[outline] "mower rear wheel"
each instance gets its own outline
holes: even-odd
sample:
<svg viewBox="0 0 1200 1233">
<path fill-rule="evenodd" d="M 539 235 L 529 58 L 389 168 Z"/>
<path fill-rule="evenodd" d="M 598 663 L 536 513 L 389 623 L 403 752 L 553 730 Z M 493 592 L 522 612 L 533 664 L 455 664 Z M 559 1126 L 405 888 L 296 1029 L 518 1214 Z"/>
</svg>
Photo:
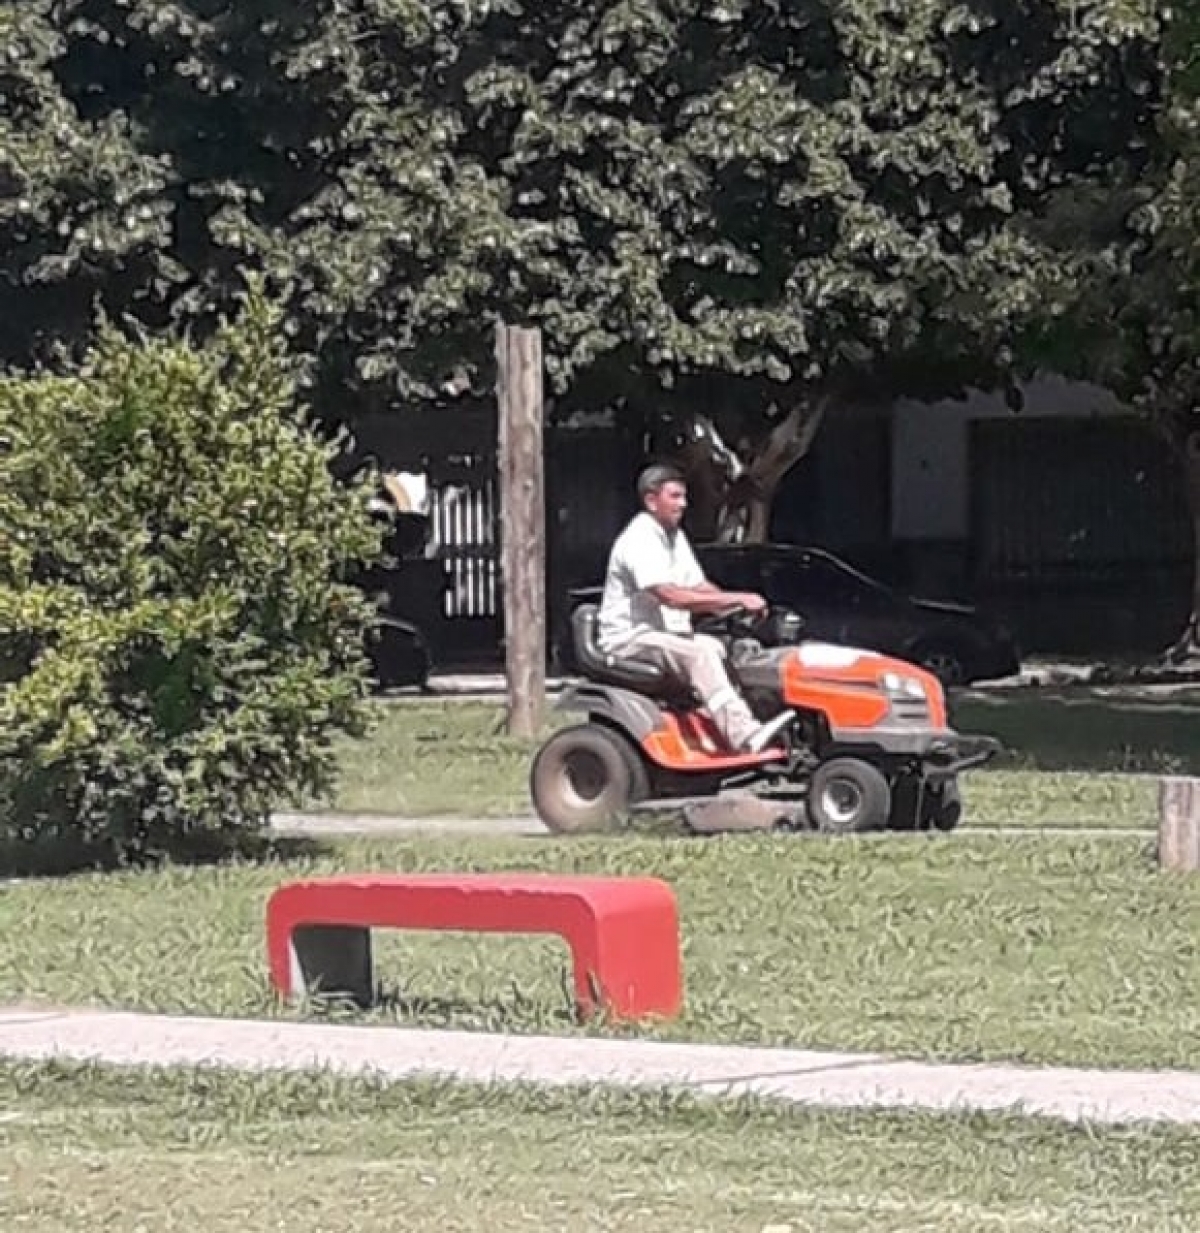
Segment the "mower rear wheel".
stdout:
<svg viewBox="0 0 1200 1233">
<path fill-rule="evenodd" d="M 809 819 L 818 831 L 830 833 L 845 833 L 881 830 L 887 827 L 891 806 L 891 793 L 886 777 L 874 765 L 856 758 L 838 757 L 819 765 L 812 775 L 806 805 Z"/>
<path fill-rule="evenodd" d="M 586 723 L 563 729 L 549 738 L 536 755 L 531 770 L 531 795 L 536 812 L 546 826 L 555 833 L 571 834 L 608 829 L 618 822 L 631 805 L 649 794 L 648 775 L 638 753 L 623 736 L 597 724 Z"/>
</svg>

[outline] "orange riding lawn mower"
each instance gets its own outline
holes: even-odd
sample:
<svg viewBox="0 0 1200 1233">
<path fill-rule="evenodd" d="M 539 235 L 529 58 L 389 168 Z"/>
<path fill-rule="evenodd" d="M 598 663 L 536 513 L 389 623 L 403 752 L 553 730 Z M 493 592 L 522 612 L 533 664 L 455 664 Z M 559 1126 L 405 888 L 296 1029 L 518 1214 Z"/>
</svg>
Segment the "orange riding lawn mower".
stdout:
<svg viewBox="0 0 1200 1233">
<path fill-rule="evenodd" d="M 741 607 L 696 620 L 695 629 L 720 637 L 727 650 L 730 674 L 758 718 L 765 720 L 790 707 L 795 717 L 774 745 L 757 753 L 731 752 L 688 684 L 659 663 L 608 656 L 597 647 L 597 605 L 585 602 L 573 611 L 571 622 L 576 662 L 583 678 L 565 688 L 557 708 L 583 714 L 582 722 L 557 730 L 538 750 L 531 769 L 531 796 L 538 816 L 553 833 L 577 833 L 613 829 L 641 811 L 679 813 L 692 831 L 774 830 L 839 833 L 891 830 L 950 831 L 963 815 L 957 776 L 994 758 L 1001 745 L 992 737 L 959 734 L 948 725 L 945 691 L 935 676 L 904 661 L 852 647 L 801 639 L 802 618 L 784 608 L 755 617 Z"/>
</svg>

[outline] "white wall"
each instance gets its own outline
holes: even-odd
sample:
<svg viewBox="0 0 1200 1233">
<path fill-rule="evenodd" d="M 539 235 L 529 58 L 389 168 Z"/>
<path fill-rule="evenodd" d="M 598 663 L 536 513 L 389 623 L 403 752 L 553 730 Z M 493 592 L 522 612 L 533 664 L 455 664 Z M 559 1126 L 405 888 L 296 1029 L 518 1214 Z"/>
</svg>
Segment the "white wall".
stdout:
<svg viewBox="0 0 1200 1233">
<path fill-rule="evenodd" d="M 969 428 L 973 420 L 1012 417 L 1001 394 L 975 393 L 964 399 L 925 403 L 902 399 L 893 406 L 892 483 L 892 535 L 900 540 L 965 539 L 969 534 Z M 1125 408 L 1108 393 L 1097 387 L 1047 376 L 1024 385 L 1025 407 L 1019 414 L 1023 419 L 1056 416 L 1083 417 L 1122 414 Z"/>
</svg>

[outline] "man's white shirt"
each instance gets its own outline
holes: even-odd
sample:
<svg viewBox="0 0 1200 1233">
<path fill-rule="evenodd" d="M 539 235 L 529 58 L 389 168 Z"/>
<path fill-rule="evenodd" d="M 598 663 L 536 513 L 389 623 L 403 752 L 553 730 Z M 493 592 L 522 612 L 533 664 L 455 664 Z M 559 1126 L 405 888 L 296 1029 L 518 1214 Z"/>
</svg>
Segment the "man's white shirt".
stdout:
<svg viewBox="0 0 1200 1233">
<path fill-rule="evenodd" d="M 649 630 L 688 634 L 693 629 L 689 612 L 662 604 L 648 589 L 663 585 L 696 587 L 706 580 L 682 528 L 670 533 L 649 513 L 644 511 L 634 517 L 616 540 L 610 554 L 599 614 L 599 641 L 602 651 L 611 652 L 630 640 L 636 634 Z"/>
</svg>

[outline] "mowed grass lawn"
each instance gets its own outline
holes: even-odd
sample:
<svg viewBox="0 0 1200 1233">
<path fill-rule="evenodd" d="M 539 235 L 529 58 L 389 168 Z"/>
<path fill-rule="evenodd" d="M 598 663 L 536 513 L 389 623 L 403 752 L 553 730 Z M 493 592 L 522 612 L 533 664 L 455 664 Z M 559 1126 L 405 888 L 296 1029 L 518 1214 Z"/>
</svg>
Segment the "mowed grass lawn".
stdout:
<svg viewBox="0 0 1200 1233">
<path fill-rule="evenodd" d="M 1037 835 L 689 838 L 668 831 L 572 839 L 424 838 L 314 842 L 279 840 L 267 858 L 15 881 L 0 888 L 0 1003 L 77 1004 L 223 1015 L 302 1016 L 529 1032 L 622 1034 L 891 1052 L 917 1057 L 1139 1067 L 1200 1068 L 1200 881 L 1157 872 L 1148 836 Z M 0 1229 L 213 1230 L 283 1228 L 302 1233 L 550 1228 L 755 1233 L 973 1233 L 977 1230 L 1189 1230 L 1200 1227 L 1200 1133 L 1187 1129 L 1071 1127 L 1035 1119 L 821 1111 L 653 1094 L 416 1083 L 384 1085 L 320 1075 L 257 1076 L 0 1063 Z M 269 994 L 262 915 L 273 887 L 298 875 L 371 870 L 548 870 L 663 876 L 677 891 L 682 919 L 687 1004 L 678 1022 L 634 1029 L 574 1022 L 566 947 L 550 938 L 408 933 L 376 936 L 382 1004 L 366 1016 L 328 1005 L 284 1009 Z M 1193 769 L 1194 700 L 1096 709 L 1093 699 L 962 698 L 959 725 L 1002 734 L 1012 750 L 1001 767 L 967 778 L 969 825 L 1149 826 L 1154 822 L 1155 779 L 1121 772 Z M 530 745 L 499 736 L 500 710 L 493 705 L 420 701 L 386 706 L 371 740 L 342 748 L 341 810 L 493 816 L 526 811 Z"/>
<path fill-rule="evenodd" d="M 262 916 L 271 889 L 293 877 L 325 872 L 384 870 L 540 870 L 659 876 L 674 886 L 681 908 L 686 986 L 686 1012 L 675 1022 L 639 1032 L 673 1038 L 893 1052 L 918 1057 L 1200 1068 L 1200 880 L 1158 872 L 1148 842 L 1135 837 L 1002 836 L 839 839 L 745 835 L 714 838 L 619 836 L 574 839 L 422 838 L 344 841 L 289 859 L 28 880 L 8 885 L 0 898 L 0 1003 L 83 1004 L 239 1016 L 302 1013 L 277 1007 L 268 992 Z M 376 955 L 384 999 L 373 1020 L 513 1031 L 634 1030 L 573 1022 L 567 948 L 552 938 L 380 931 Z"/>
<path fill-rule="evenodd" d="M 953 699 L 952 721 L 962 730 L 992 733 L 1005 742 L 1006 754 L 989 768 L 963 776 L 968 824 L 1145 827 L 1154 825 L 1157 797 L 1156 774 L 1200 772 L 1200 689 L 1128 691 L 1024 689 L 969 692 Z M 411 815 L 502 816 L 529 813 L 528 772 L 535 744 L 512 739 L 503 734 L 503 711 L 497 704 L 477 701 L 404 699 L 378 705 L 378 724 L 368 740 L 339 745 L 341 780 L 334 798 L 322 804 L 337 811 Z M 561 712 L 549 712 L 548 724 L 566 721 Z"/>
<path fill-rule="evenodd" d="M 1074 1128 L 1009 1118 L 812 1112 L 744 1101 L 727 1103 L 608 1092 L 561 1093 L 429 1084 L 380 1085 L 325 1077 L 235 1077 L 209 1072 L 138 1073 L 63 1066 L 0 1067 L 0 1228 L 37 1233 L 87 1229 L 118 1233 L 226 1233 L 283 1228 L 295 1233 L 510 1233 L 534 1229 L 680 1233 L 973 1233 L 988 1230 L 1182 1233 L 1200 1226 L 1200 1136 L 1187 1130 Z"/>
<path fill-rule="evenodd" d="M 1156 778 L 1069 767 L 1085 760 L 1059 707 L 1085 706 L 1094 748 L 1126 749 L 1126 763 L 1147 767 L 1168 748 L 1181 752 L 1196 730 L 1195 696 L 1175 693 L 1109 708 L 1108 726 L 1099 730 L 1096 702 L 1040 693 L 955 700 L 963 729 L 1009 728 L 1007 766 L 967 776 L 968 821 L 965 831 L 945 837 L 875 836 L 856 840 L 748 835 L 703 839 L 662 831 L 570 839 L 420 838 L 311 844 L 280 841 L 271 859 L 16 881 L 0 893 L 0 1002 L 26 1000 L 235 1015 L 296 1013 L 274 1005 L 266 983 L 262 918 L 270 890 L 294 876 L 333 871 L 432 869 L 521 869 L 655 875 L 673 884 L 681 904 L 687 983 L 685 1015 L 658 1032 L 672 1037 L 902 1052 L 915 1056 L 1200 1067 L 1200 882 L 1158 872 L 1149 836 L 1109 837 L 967 834 L 972 825 L 1150 827 L 1154 819 Z M 487 815 L 524 812 L 530 745 L 501 736 L 502 710 L 494 704 L 419 700 L 383 706 L 374 738 L 343 750 L 343 809 Z M 379 973 L 386 997 L 375 1019 L 524 1031 L 574 1032 L 565 947 L 551 939 L 384 933 L 378 939 Z"/>
</svg>

